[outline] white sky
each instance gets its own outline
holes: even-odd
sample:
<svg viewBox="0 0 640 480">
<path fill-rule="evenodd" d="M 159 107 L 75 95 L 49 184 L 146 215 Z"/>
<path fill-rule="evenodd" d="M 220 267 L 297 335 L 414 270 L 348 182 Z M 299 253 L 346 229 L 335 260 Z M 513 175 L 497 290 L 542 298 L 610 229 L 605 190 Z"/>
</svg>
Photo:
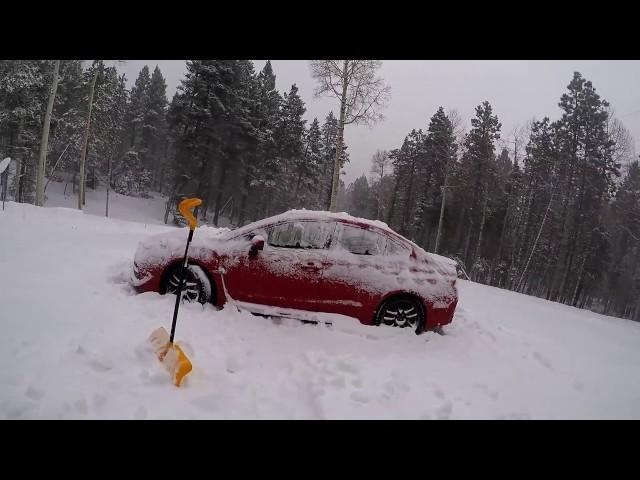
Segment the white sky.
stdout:
<svg viewBox="0 0 640 480">
<path fill-rule="evenodd" d="M 372 128 L 349 125 L 345 132 L 350 154 L 350 163 L 345 166 L 347 184 L 364 173 L 368 175 L 371 157 L 376 150 L 397 148 L 412 128 L 426 130 L 430 118 L 440 105 L 447 109 L 457 109 L 469 128 L 476 106 L 486 99 L 490 102 L 502 125 L 502 137 L 508 138 L 514 127 L 522 125 L 531 118 L 542 119 L 545 115 L 555 120 L 560 114 L 558 103 L 575 70 L 581 72 L 587 80 L 591 80 L 600 96 L 610 102 L 616 113 L 635 139 L 636 151 L 640 150 L 640 61 L 575 61 L 569 60 L 537 61 L 503 60 L 498 61 L 476 60 L 437 61 L 429 60 L 384 60 L 380 73 L 391 87 L 391 99 L 384 113 L 387 119 Z M 289 91 L 291 84 L 296 83 L 307 108 L 305 118 L 310 121 L 316 116 L 321 123 L 331 109 L 336 115 L 338 108 L 335 99 L 315 99 L 313 95 L 315 83 L 310 74 L 308 60 L 272 60 L 278 91 Z M 132 60 L 118 66 L 118 70 L 126 73 L 131 86 L 140 70 L 145 63 L 152 69 L 158 64 L 167 81 L 170 100 L 186 70 L 184 60 Z M 264 66 L 265 60 L 254 60 L 257 72 Z"/>
</svg>

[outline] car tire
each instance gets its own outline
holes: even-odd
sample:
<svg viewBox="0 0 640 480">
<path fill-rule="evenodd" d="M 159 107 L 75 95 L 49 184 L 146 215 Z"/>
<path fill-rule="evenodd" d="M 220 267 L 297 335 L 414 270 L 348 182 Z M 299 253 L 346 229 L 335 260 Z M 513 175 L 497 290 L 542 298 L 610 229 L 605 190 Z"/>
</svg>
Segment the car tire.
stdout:
<svg viewBox="0 0 640 480">
<path fill-rule="evenodd" d="M 203 304 L 210 303 L 212 298 L 212 287 L 211 282 L 203 269 L 197 265 L 189 264 L 187 267 L 185 283 L 182 293 L 182 301 L 187 303 L 196 302 Z M 181 269 L 181 264 L 170 269 L 165 276 L 161 293 L 165 293 L 176 294 L 179 285 Z"/>
<path fill-rule="evenodd" d="M 421 302 L 410 296 L 403 295 L 392 297 L 384 301 L 377 310 L 374 320 L 376 326 L 385 325 L 400 328 L 413 328 L 416 334 L 420 334 L 424 332 L 425 328 L 425 312 Z"/>
</svg>

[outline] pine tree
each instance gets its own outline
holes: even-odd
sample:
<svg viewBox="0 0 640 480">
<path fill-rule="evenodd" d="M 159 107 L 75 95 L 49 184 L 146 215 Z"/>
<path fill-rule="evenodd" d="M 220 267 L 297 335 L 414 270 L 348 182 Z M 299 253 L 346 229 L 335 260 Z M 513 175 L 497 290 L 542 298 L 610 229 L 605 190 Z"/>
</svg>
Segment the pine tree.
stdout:
<svg viewBox="0 0 640 480">
<path fill-rule="evenodd" d="M 282 99 L 276 88 L 276 77 L 273 71 L 271 63 L 267 61 L 261 72 L 256 76 L 254 89 L 258 135 L 258 142 L 253 160 L 247 165 L 242 193 L 239 223 L 243 223 L 245 216 L 255 219 L 262 216 L 268 207 L 268 202 L 249 204 L 248 199 L 251 192 L 255 192 L 256 196 L 263 198 L 276 187 L 278 174 L 280 167 L 280 160 L 276 153 L 274 134 L 278 120 L 280 106 Z"/>
<path fill-rule="evenodd" d="M 372 216 L 371 207 L 372 203 L 371 192 L 366 176 L 362 175 L 351 184 L 346 188 L 346 211 L 351 214 L 358 217 L 369 218 Z"/>
<path fill-rule="evenodd" d="M 85 83 L 82 61 L 76 60 L 62 60 L 60 68 L 60 79 L 51 122 L 50 145 L 50 165 L 47 174 L 50 178 L 57 175 L 57 178 L 63 178 L 63 172 L 74 176 L 77 172 L 86 118 L 86 110 L 85 95 L 88 88 Z"/>
<path fill-rule="evenodd" d="M 305 136 L 304 164 L 302 166 L 300 180 L 296 188 L 296 193 L 293 198 L 298 200 L 299 206 L 312 209 L 319 207 L 317 200 L 321 191 L 321 185 L 319 185 L 318 180 L 322 175 L 323 146 L 322 141 L 322 135 L 318 119 L 314 118 Z"/>
<path fill-rule="evenodd" d="M 493 113 L 491 105 L 486 101 L 476 108 L 476 117 L 471 120 L 472 128 L 464 142 L 465 151 L 462 158 L 461 168 L 465 177 L 465 189 L 463 193 L 471 207 L 467 209 L 469 222 L 465 239 L 463 256 L 465 265 L 471 265 L 472 272 L 484 272 L 483 262 L 476 264 L 481 258 L 482 239 L 487 218 L 491 214 L 489 202 L 490 188 L 494 184 L 496 177 L 495 146 L 494 141 L 500 138 L 500 133 L 501 124 Z M 470 242 L 475 238 L 475 246 Z"/>
<path fill-rule="evenodd" d="M 168 102 L 166 94 L 166 82 L 158 66 L 156 66 L 151 76 L 147 94 L 148 100 L 146 111 L 144 112 L 143 131 L 143 142 L 148 155 L 147 163 L 146 167 L 151 170 L 154 187 L 159 189 L 162 182 L 162 174 L 165 167 L 165 161 L 167 144 L 166 135 L 166 113 Z"/>
<path fill-rule="evenodd" d="M 438 111 L 431 118 L 424 144 L 424 160 L 418 164 L 418 177 L 423 180 L 418 186 L 417 204 L 413 222 L 413 235 L 418 243 L 428 249 L 431 242 L 431 238 L 437 231 L 442 201 L 442 194 L 446 189 L 448 169 L 456 159 L 457 148 L 453 125 L 445 113 L 443 108 L 439 107 Z"/>
<path fill-rule="evenodd" d="M 611 206 L 611 215 L 607 226 L 611 236 L 611 255 L 606 277 L 602 279 L 603 287 L 602 292 L 605 314 L 614 314 L 640 321 L 640 164 L 637 160 L 629 165 L 628 172 L 621 184 L 614 201 Z M 602 272 L 595 272 L 600 274 L 603 278 Z"/>
<path fill-rule="evenodd" d="M 48 62 L 37 60 L 2 60 L 0 64 L 0 136 L 3 148 L 7 155 L 15 159 L 15 168 L 13 174 L 13 192 L 15 201 L 33 203 L 35 195 L 35 172 L 40 130 L 47 96 L 46 75 L 48 69 Z"/>
<path fill-rule="evenodd" d="M 320 179 L 320 187 L 318 203 L 323 210 L 328 210 L 330 202 L 334 163 L 335 151 L 335 147 L 338 129 L 338 121 L 331 110 L 327 116 L 321 129 L 322 139 L 322 154 L 321 167 L 322 175 Z"/>
<path fill-rule="evenodd" d="M 426 161 L 426 153 L 425 136 L 421 129 L 416 132 L 415 128 L 405 139 L 400 150 L 391 151 L 390 156 L 394 167 L 395 183 L 387 218 L 387 223 L 397 228 L 402 235 L 413 236 L 410 224 L 414 215 L 415 203 L 415 193 L 417 187 L 419 172 L 424 169 L 423 165 Z"/>
<path fill-rule="evenodd" d="M 305 174 L 304 137 L 306 120 L 302 119 L 306 109 L 299 95 L 297 86 L 293 84 L 288 94 L 284 94 L 279 117 L 275 127 L 274 134 L 275 151 L 279 162 L 277 173 L 278 179 L 275 192 L 275 211 L 285 211 L 292 202 L 298 203 L 298 199 L 291 196 L 290 191 L 297 196 L 301 178 Z M 287 178 L 292 179 L 291 183 L 287 182 Z"/>
<path fill-rule="evenodd" d="M 130 138 L 128 144 L 131 151 L 136 152 L 144 159 L 147 150 L 143 146 L 143 138 L 145 126 L 145 117 L 148 110 L 149 100 L 149 91 L 151 80 L 148 67 L 146 64 L 141 70 L 130 93 L 130 101 L 127 114 L 128 131 L 130 132 Z"/>
<path fill-rule="evenodd" d="M 371 160 L 372 165 L 370 171 L 373 177 L 370 183 L 372 194 L 372 200 L 374 204 L 373 213 L 373 218 L 380 220 L 384 217 L 384 208 L 388 201 L 389 190 L 388 185 L 391 178 L 390 171 L 391 162 L 387 151 L 382 151 L 378 150 L 374 154 Z"/>
</svg>

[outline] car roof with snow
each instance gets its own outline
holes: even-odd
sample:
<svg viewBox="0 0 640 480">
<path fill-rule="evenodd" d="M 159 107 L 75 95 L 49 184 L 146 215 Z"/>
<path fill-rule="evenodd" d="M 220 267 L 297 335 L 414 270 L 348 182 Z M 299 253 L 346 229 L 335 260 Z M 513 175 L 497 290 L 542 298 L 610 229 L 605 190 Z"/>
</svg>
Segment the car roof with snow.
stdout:
<svg viewBox="0 0 640 480">
<path fill-rule="evenodd" d="M 234 238 L 258 228 L 262 228 L 270 225 L 287 221 L 306 221 L 311 220 L 322 221 L 333 220 L 363 227 L 375 227 L 384 231 L 405 242 L 415 249 L 416 253 L 429 256 L 433 260 L 450 265 L 455 265 L 458 263 L 449 258 L 431 252 L 427 252 L 422 248 L 410 240 L 391 229 L 385 222 L 358 217 L 353 216 L 345 212 L 335 212 L 300 209 L 294 209 L 283 213 L 254 222 L 228 232 L 229 238 Z"/>
<path fill-rule="evenodd" d="M 257 228 L 264 227 L 273 224 L 289 221 L 328 221 L 333 220 L 351 224 L 363 227 L 374 227 L 399 235 L 395 232 L 385 223 L 381 221 L 355 217 L 345 212 L 335 212 L 300 209 L 295 209 L 251 223 L 230 232 L 232 236 L 239 235 Z"/>
</svg>

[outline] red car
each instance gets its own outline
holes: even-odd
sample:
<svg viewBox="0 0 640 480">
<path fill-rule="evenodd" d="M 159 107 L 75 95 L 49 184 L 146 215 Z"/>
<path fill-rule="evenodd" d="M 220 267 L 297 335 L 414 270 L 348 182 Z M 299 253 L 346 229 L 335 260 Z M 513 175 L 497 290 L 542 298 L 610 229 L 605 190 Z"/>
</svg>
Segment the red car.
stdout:
<svg viewBox="0 0 640 480">
<path fill-rule="evenodd" d="M 344 315 L 354 317 L 364 324 L 410 327 L 418 333 L 434 329 L 451 322 L 457 302 L 456 264 L 453 260 L 427 252 L 392 230 L 385 223 L 357 218 L 341 213 L 293 210 L 234 230 L 200 227 L 195 232 L 190 249 L 186 285 L 183 293 L 185 301 L 211 302 L 219 307 L 229 300 L 255 313 L 280 314 L 304 319 L 314 312 Z M 179 280 L 180 265 L 188 232 L 185 228 L 149 237 L 139 244 L 134 260 L 132 282 L 139 292 L 176 293 Z"/>
</svg>

